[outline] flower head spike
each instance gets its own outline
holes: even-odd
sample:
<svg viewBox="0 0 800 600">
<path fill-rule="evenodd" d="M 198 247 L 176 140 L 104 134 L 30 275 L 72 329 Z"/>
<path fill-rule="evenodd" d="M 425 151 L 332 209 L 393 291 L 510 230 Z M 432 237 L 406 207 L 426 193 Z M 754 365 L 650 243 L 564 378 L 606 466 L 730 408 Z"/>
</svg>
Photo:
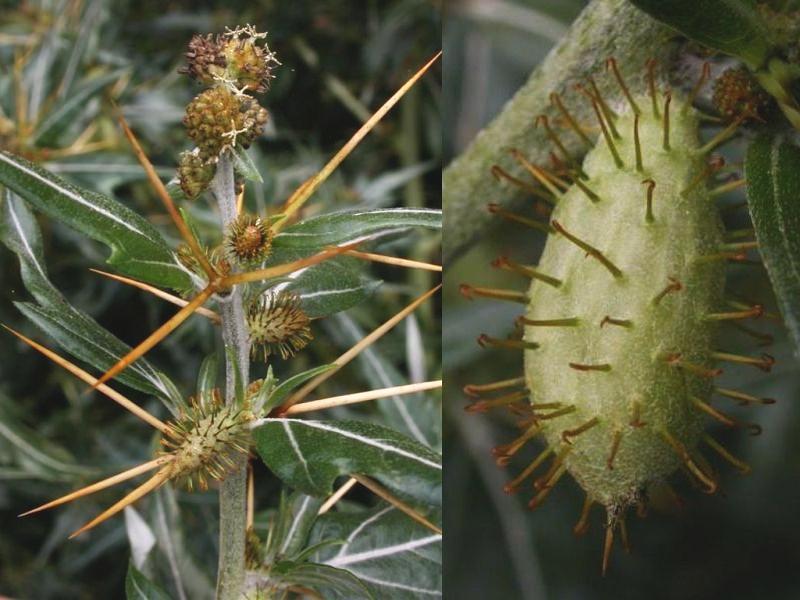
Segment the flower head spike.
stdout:
<svg viewBox="0 0 800 600">
<path fill-rule="evenodd" d="M 190 41 L 185 55 L 186 65 L 179 68 L 178 72 L 189 76 L 204 84 L 212 84 L 215 76 L 225 71 L 226 63 L 225 57 L 222 51 L 222 45 L 219 37 L 211 34 L 203 35 L 195 34 Z"/>
<path fill-rule="evenodd" d="M 310 320 L 300 305 L 300 299 L 297 295 L 287 292 L 269 293 L 263 294 L 249 306 L 247 320 L 253 356 L 261 355 L 265 361 L 271 353 L 278 353 L 283 359 L 287 359 L 306 346 L 313 338 L 310 328 Z"/>
<path fill-rule="evenodd" d="M 186 55 L 186 66 L 179 68 L 180 73 L 186 74 L 207 85 L 223 82 L 228 86 L 257 93 L 267 92 L 270 80 L 274 78 L 272 71 L 274 67 L 280 65 L 275 53 L 271 51 L 266 43 L 257 43 L 266 37 L 266 33 L 259 33 L 252 25 L 227 30 L 223 35 L 195 35 L 189 43 Z"/>
<path fill-rule="evenodd" d="M 231 224 L 226 234 L 224 244 L 228 257 L 237 263 L 246 265 L 261 262 L 269 256 L 271 250 L 272 234 L 269 224 L 258 216 L 243 213 Z"/>
<path fill-rule="evenodd" d="M 226 61 L 228 72 L 239 84 L 256 93 L 263 93 L 267 91 L 270 80 L 274 77 L 271 69 L 280 64 L 275 55 L 266 44 L 258 45 L 257 41 L 266 37 L 266 33 L 258 33 L 253 26 L 248 26 L 234 30 L 228 30 L 225 35 L 227 39 L 223 44 L 223 51 Z"/>
<path fill-rule="evenodd" d="M 214 176 L 216 169 L 215 158 L 207 160 L 200 156 L 199 149 L 196 148 L 194 151 L 181 153 L 178 168 L 178 177 L 181 188 L 188 199 L 194 200 L 204 191 L 208 188 Z"/>
<path fill-rule="evenodd" d="M 206 161 L 214 159 L 225 149 L 237 143 L 246 148 L 261 134 L 268 119 L 268 112 L 250 97 L 236 94 L 226 86 L 216 86 L 202 92 L 188 105 L 183 121 L 188 136 L 195 142 L 199 149 L 198 154 L 200 158 Z"/>
<path fill-rule="evenodd" d="M 748 70 L 743 67 L 726 69 L 715 81 L 714 85 L 712 101 L 717 110 L 728 120 L 734 120 L 741 117 L 760 120 L 771 104 L 769 95 L 760 87 L 758 83 Z"/>
<path fill-rule="evenodd" d="M 231 471 L 236 463 L 235 455 L 247 453 L 249 448 L 249 439 L 246 424 L 252 417 L 247 410 L 237 406 L 225 405 L 219 392 L 216 388 L 210 393 L 208 398 L 199 399 L 195 398 L 190 399 L 190 403 L 177 420 L 169 423 L 171 429 L 161 441 L 165 456 L 171 456 L 169 475 L 171 479 L 185 482 L 187 488 L 191 490 L 197 487 L 202 490 L 207 489 L 209 479 L 221 480 Z"/>
</svg>

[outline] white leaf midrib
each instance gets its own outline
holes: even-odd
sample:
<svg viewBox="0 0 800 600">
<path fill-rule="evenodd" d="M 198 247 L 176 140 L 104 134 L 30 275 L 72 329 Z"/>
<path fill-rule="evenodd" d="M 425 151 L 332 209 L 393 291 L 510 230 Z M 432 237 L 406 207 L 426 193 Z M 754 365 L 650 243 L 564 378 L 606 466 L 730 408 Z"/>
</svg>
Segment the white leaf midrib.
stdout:
<svg viewBox="0 0 800 600">
<path fill-rule="evenodd" d="M 59 185 L 55 182 L 13 160 L 4 153 L 0 152 L 0 159 L 6 163 L 23 172 L 51 189 L 92 210 L 118 223 L 127 229 L 140 235 L 152 243 L 156 241 L 128 222 L 90 202 L 78 194 L 69 189 Z"/>
<path fill-rule="evenodd" d="M 336 557 L 325 563 L 329 565 L 337 567 L 364 562 L 376 559 L 403 553 L 441 541 L 442 536 L 438 534 L 434 534 L 423 538 L 419 538 L 402 543 L 371 550 Z"/>
</svg>

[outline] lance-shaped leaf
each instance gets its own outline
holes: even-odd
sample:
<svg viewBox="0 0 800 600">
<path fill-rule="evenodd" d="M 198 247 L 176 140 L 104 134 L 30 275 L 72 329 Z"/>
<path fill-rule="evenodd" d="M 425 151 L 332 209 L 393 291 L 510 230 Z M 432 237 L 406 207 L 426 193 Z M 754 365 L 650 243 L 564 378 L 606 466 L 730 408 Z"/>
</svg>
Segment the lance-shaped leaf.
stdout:
<svg viewBox="0 0 800 600">
<path fill-rule="evenodd" d="M 244 149 L 237 145 L 232 152 L 235 172 L 248 181 L 252 181 L 258 183 L 263 183 L 263 180 L 258 170 L 248 152 Z"/>
<path fill-rule="evenodd" d="M 81 189 L 68 183 L 57 176 L 22 158 L 3 151 L 0 155 L 0 182 L 42 212 L 109 246 L 113 252 L 107 261 L 128 276 L 153 284 L 178 289 L 188 289 L 192 284 L 188 274 L 178 263 L 173 253 L 156 229 L 142 217 L 119 202 L 96 192 Z"/>
<path fill-rule="evenodd" d="M 271 566 L 269 572 L 248 572 L 248 583 L 270 591 L 285 590 L 292 587 L 308 588 L 318 593 L 319 597 L 329 600 L 372 600 L 374 597 L 366 586 L 358 578 L 348 571 L 321 564 L 301 562 L 281 561 Z"/>
<path fill-rule="evenodd" d="M 442 215 L 440 210 L 422 209 L 393 208 L 383 209 L 339 212 L 311 218 L 287 228 L 273 239 L 273 250 L 277 252 L 282 249 L 293 249 L 311 252 L 328 246 L 377 237 L 392 232 L 412 227 L 421 227 L 433 229 L 441 229 Z"/>
<path fill-rule="evenodd" d="M 646 12 L 657 20 L 675 29 L 687 37 L 706 46 L 737 57 L 745 62 L 753 69 L 759 69 L 769 56 L 772 45 L 768 36 L 768 28 L 754 0 L 671 0 L 667 2 L 663 0 L 630 0 L 633 4 Z"/>
<path fill-rule="evenodd" d="M 749 147 L 745 164 L 748 204 L 760 250 L 785 322 L 798 348 L 800 348 L 800 149 L 782 137 L 764 135 L 756 139 Z"/>
<path fill-rule="evenodd" d="M 273 252 L 265 266 L 290 262 L 306 257 L 328 247 L 361 240 L 372 239 L 412 227 L 441 229 L 441 211 L 424 209 L 380 209 L 378 210 L 339 212 L 309 219 L 293 226 L 276 236 L 273 241 Z M 381 283 L 363 275 L 366 266 L 358 260 L 345 257 L 338 258 L 307 268 L 291 276 L 284 287 L 300 295 L 304 310 L 313 318 L 319 318 L 349 309 L 367 299 Z"/>
<path fill-rule="evenodd" d="M 293 292 L 299 296 L 303 309 L 310 318 L 320 318 L 350 309 L 369 298 L 382 282 L 371 279 L 362 274 L 355 260 L 342 257 L 325 262 L 300 272 L 292 277 L 284 289 Z"/>
<path fill-rule="evenodd" d="M 395 508 L 387 506 L 364 513 L 328 513 L 319 518 L 312 531 L 310 543 L 331 539 L 341 539 L 345 542 L 339 546 L 323 546 L 312 556 L 312 560 L 349 571 L 359 578 L 372 592 L 376 598 L 389 598 L 400 600 L 413 600 L 442 596 L 442 537 L 409 519 Z"/>
<path fill-rule="evenodd" d="M 39 304 L 18 301 L 15 306 L 40 329 L 49 335 L 71 355 L 101 370 L 105 370 L 130 351 L 130 347 L 106 330 L 88 315 L 72 306 L 49 280 L 43 254 L 41 234 L 33 215 L 24 202 L 6 190 L 0 213 L 0 240 L 18 256 L 23 283 Z M 145 361 L 140 361 L 119 376 L 119 381 L 135 389 L 160 397 L 174 411 L 180 397 L 171 381 Z"/>
<path fill-rule="evenodd" d="M 269 563 L 284 559 L 293 559 L 305 546 L 312 526 L 323 503 L 323 499 L 296 492 L 283 491 L 278 512 L 272 524 L 271 533 L 268 537 L 269 543 L 265 550 L 265 562 Z"/>
<path fill-rule="evenodd" d="M 305 493 L 324 497 L 332 492 L 334 480 L 340 475 L 361 474 L 374 478 L 398 496 L 418 504 L 433 506 L 441 506 L 441 484 L 442 468 L 440 455 L 423 445 L 385 427 L 357 421 L 323 421 L 288 419 L 263 419 L 252 431 L 259 455 L 268 467 L 289 485 Z"/>
</svg>

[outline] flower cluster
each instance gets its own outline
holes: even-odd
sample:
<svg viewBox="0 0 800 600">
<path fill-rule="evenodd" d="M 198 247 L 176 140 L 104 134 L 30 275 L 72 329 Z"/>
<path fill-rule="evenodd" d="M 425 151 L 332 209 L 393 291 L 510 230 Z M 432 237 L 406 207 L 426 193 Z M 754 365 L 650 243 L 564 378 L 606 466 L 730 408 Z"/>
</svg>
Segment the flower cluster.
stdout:
<svg viewBox="0 0 800 600">
<path fill-rule="evenodd" d="M 275 55 L 263 41 L 266 34 L 257 32 L 251 25 L 216 35 L 195 35 L 190 42 L 186 54 L 186 65 L 179 70 L 209 87 L 197 95 L 187 107 L 183 122 L 189 137 L 196 145 L 195 149 L 182 155 L 177 177 L 187 198 L 194 199 L 211 184 L 219 155 L 239 145 L 246 148 L 261 134 L 268 119 L 268 112 L 249 94 L 267 92 L 274 66 L 279 65 Z"/>
<path fill-rule="evenodd" d="M 202 92 L 188 105 L 183 121 L 187 134 L 197 145 L 200 157 L 208 164 L 212 164 L 223 151 L 239 144 L 246 148 L 261 134 L 268 117 L 267 111 L 249 96 L 232 91 L 225 85 L 217 85 Z"/>
<path fill-rule="evenodd" d="M 760 86 L 746 68 L 742 67 L 726 69 L 715 82 L 712 101 L 715 107 L 726 119 L 731 120 L 739 118 L 761 120 L 770 103 L 770 97 Z"/>
<path fill-rule="evenodd" d="M 239 89 L 260 93 L 266 92 L 273 76 L 272 69 L 281 64 L 266 43 L 259 46 L 258 42 L 266 37 L 266 33 L 259 33 L 250 25 L 232 30 L 228 29 L 223 35 L 195 35 L 190 42 L 186 54 L 186 65 L 180 69 L 181 73 L 186 74 L 206 85 L 212 85 L 222 81 L 235 86 Z"/>
</svg>

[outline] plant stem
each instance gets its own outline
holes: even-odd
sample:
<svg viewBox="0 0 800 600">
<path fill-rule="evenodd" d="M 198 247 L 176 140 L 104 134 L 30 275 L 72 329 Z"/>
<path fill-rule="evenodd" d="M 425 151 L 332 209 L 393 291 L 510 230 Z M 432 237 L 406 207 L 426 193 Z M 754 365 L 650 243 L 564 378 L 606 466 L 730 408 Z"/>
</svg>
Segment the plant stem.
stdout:
<svg viewBox="0 0 800 600">
<path fill-rule="evenodd" d="M 242 456 L 233 472 L 222 483 L 220 489 L 220 531 L 217 600 L 237 600 L 241 597 L 245 574 L 246 499 L 247 457 Z M 249 382 L 249 343 L 247 334 L 240 286 L 235 286 L 228 296 L 220 301 L 223 339 L 225 349 L 226 381 L 225 397 L 227 405 L 236 402 L 236 367 L 238 363 L 240 377 L 245 388 Z M 237 210 L 232 159 L 227 151 L 220 156 L 216 173 L 211 186 L 218 203 L 223 231 L 237 216 Z"/>
<path fill-rule="evenodd" d="M 675 46 L 668 43 L 676 34 L 634 7 L 626 0 L 593 0 L 575 21 L 567 35 L 550 53 L 500 113 L 448 167 L 443 174 L 443 205 L 447 216 L 443 248 L 443 260 L 450 262 L 490 226 L 491 216 L 486 209 L 487 202 L 496 202 L 505 207 L 520 205 L 526 194 L 523 190 L 498 184 L 490 174 L 491 167 L 497 163 L 516 176 L 526 180 L 521 167 L 509 158 L 508 149 L 519 149 L 533 163 L 547 163 L 553 147 L 543 128 L 534 126 L 537 115 L 546 114 L 552 122 L 560 122 L 559 114 L 550 103 L 550 93 L 560 93 L 564 103 L 579 122 L 594 124 L 590 106 L 572 89 L 576 83 L 585 83 L 586 75 L 594 75 L 606 100 L 622 96 L 612 78 L 604 76 L 606 58 L 613 56 L 630 87 L 635 90 L 645 89 L 642 84 L 646 74 L 645 62 L 650 58 L 658 58 L 660 72 L 669 72 Z M 561 136 L 565 147 L 576 158 L 582 157 L 587 149 L 576 136 L 566 133 Z"/>
</svg>

